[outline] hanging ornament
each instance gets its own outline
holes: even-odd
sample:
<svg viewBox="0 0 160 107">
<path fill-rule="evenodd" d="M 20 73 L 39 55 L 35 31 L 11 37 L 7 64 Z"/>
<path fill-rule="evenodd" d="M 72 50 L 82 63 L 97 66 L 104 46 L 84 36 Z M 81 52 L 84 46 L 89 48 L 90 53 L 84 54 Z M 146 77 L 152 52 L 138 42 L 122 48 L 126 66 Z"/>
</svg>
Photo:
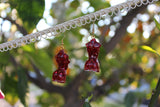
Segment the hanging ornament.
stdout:
<svg viewBox="0 0 160 107">
<path fill-rule="evenodd" d="M 66 77 L 66 71 L 68 67 L 69 62 L 70 63 L 68 55 L 64 52 L 63 45 L 63 40 L 62 42 L 62 48 L 56 56 L 55 56 L 57 64 L 58 64 L 58 69 L 54 72 L 53 73 L 52 80 L 55 81 L 62 83 L 65 83 Z"/>
<path fill-rule="evenodd" d="M 92 71 L 99 72 L 99 64 L 98 59 L 99 49 L 101 46 L 101 44 L 97 42 L 96 43 L 96 39 L 94 37 L 91 41 L 86 44 L 87 49 L 89 57 L 90 58 L 86 61 L 84 70 L 88 71 Z"/>
<path fill-rule="evenodd" d="M 84 70 L 88 71 L 92 71 L 99 72 L 99 65 L 98 58 L 99 50 L 101 46 L 101 44 L 97 42 L 94 36 L 92 36 L 92 40 L 86 44 L 88 54 L 89 58 L 86 62 L 85 65 Z M 93 34 L 94 32 L 94 24 L 93 26 Z"/>
<path fill-rule="evenodd" d="M 0 99 L 4 99 L 5 96 L 4 95 L 2 91 L 0 89 Z"/>
</svg>

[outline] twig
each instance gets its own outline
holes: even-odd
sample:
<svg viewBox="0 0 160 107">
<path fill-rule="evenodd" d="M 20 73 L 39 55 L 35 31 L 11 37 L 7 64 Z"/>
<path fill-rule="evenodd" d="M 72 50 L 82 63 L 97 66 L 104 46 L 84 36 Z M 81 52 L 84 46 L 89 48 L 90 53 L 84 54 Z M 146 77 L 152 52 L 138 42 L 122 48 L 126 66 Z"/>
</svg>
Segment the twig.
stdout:
<svg viewBox="0 0 160 107">
<path fill-rule="evenodd" d="M 108 42 L 106 42 L 104 36 L 105 38 L 105 33 L 109 28 L 109 26 L 105 26 L 104 30 L 103 31 L 101 36 L 100 41 L 103 45 L 104 49 L 105 47 L 106 53 L 107 54 L 112 51 L 115 47 L 125 35 L 126 33 L 126 29 L 130 23 L 131 23 L 133 19 L 137 14 L 142 12 L 145 11 L 145 10 L 147 6 L 143 6 L 141 7 L 140 7 L 130 11 L 127 15 L 123 17 L 123 18 L 120 22 L 120 27 L 117 29 L 115 34 L 113 38 Z M 110 87 L 114 86 L 115 84 L 119 82 L 119 78 L 120 72 L 124 71 L 122 70 L 118 71 L 114 71 L 111 76 L 112 77 L 108 78 L 106 82 L 101 86 L 96 86 L 94 89 L 93 94 L 94 92 L 93 100 L 96 100 L 94 99 L 102 95 L 107 94 L 107 92 L 109 92 Z M 109 87 L 107 91 L 106 87 Z"/>
<path fill-rule="evenodd" d="M 152 95 L 150 102 L 148 107 L 156 107 L 154 106 L 155 104 L 155 103 L 157 100 L 160 93 L 160 78 L 159 78 L 156 88 Z"/>
<path fill-rule="evenodd" d="M 105 42 L 104 40 L 106 39 L 104 39 L 105 33 L 102 34 L 104 35 L 102 35 L 100 40 L 104 47 L 106 51 L 106 55 L 107 54 L 112 51 L 115 47 L 125 35 L 126 33 L 126 28 L 129 26 L 133 19 L 137 14 L 142 12 L 145 11 L 147 6 L 143 6 L 139 7 L 135 8 L 137 9 L 132 10 L 125 16 L 123 18 L 120 22 L 120 24 L 121 26 L 117 29 L 115 34 L 114 37 L 113 36 L 109 42 Z"/>
<path fill-rule="evenodd" d="M 42 89 L 43 89 L 49 92 L 49 93 L 53 93 L 53 92 L 62 94 L 63 96 L 65 92 L 66 94 L 65 87 L 58 86 L 54 85 L 50 82 L 47 82 L 45 78 L 45 77 L 40 74 L 40 70 L 34 65 L 32 64 L 34 70 L 36 74 L 36 78 L 34 78 L 31 76 L 30 75 L 29 71 L 26 67 L 25 70 L 27 71 L 25 71 L 27 76 L 30 81 Z M 16 68 L 20 67 L 23 68 L 24 68 L 21 64 L 17 62 L 13 56 L 11 56 L 10 59 L 12 63 L 15 67 Z"/>
<path fill-rule="evenodd" d="M 11 22 L 13 24 L 15 24 L 18 29 L 24 36 L 28 34 L 25 28 L 17 23 L 16 21 L 11 19 L 10 17 L 6 17 L 4 18 L 0 16 L 0 18 L 4 19 L 2 20 L 7 20 Z"/>
</svg>

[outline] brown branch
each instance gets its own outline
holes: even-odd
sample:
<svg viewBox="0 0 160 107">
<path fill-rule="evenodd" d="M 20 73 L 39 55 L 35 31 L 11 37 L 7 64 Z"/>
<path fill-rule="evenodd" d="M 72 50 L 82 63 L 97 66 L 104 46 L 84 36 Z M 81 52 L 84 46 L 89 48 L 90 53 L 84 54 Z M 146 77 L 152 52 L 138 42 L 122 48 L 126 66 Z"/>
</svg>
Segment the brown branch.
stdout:
<svg viewBox="0 0 160 107">
<path fill-rule="evenodd" d="M 28 70 L 27 72 L 27 76 L 29 80 L 42 89 L 43 89 L 50 93 L 58 93 L 64 95 L 65 91 L 65 88 L 63 87 L 53 85 L 51 82 L 47 82 L 46 79 L 42 78 L 41 79 L 43 80 L 36 79 L 39 77 L 35 78 L 34 78 L 30 76 Z"/>
<path fill-rule="evenodd" d="M 34 69 L 36 74 L 36 78 L 33 78 L 30 74 L 28 69 L 26 68 L 25 67 L 26 71 L 26 74 L 29 80 L 39 87 L 51 93 L 56 92 L 54 93 L 59 93 L 63 95 L 64 95 L 65 91 L 65 88 L 63 87 L 53 85 L 51 82 L 47 82 L 45 78 L 45 77 L 40 74 L 40 70 L 34 65 L 32 63 L 33 69 Z M 19 67 L 24 68 L 21 64 L 17 62 L 13 56 L 11 56 L 10 59 L 14 66 L 17 68 Z"/>
<path fill-rule="evenodd" d="M 101 41 L 103 45 L 106 50 L 106 54 L 110 52 L 111 50 L 115 48 L 115 46 L 125 34 L 126 33 L 126 29 L 131 22 L 134 17 L 139 13 L 142 11 L 144 11 L 146 8 L 146 6 L 142 6 L 141 8 L 136 8 L 138 9 L 133 10 L 126 15 L 120 23 L 121 25 L 116 31 L 116 33 L 114 37 L 107 43 L 106 43 L 102 40 L 106 40 L 104 38 L 105 33 L 109 28 L 109 26 L 106 26 L 103 31 L 102 35 L 103 39 L 102 37 Z M 89 74 L 84 74 L 87 72 L 82 72 L 74 78 L 72 82 L 68 85 L 67 89 L 67 93 L 65 95 L 68 102 L 69 102 L 69 97 L 68 97 L 69 95 L 75 98 L 74 96 L 78 96 L 78 89 L 80 85 L 85 81 L 83 80 L 86 80 Z M 117 82 L 118 84 L 119 78 L 119 72 L 117 71 L 115 71 L 109 79 L 101 86 L 99 86 L 95 87 L 93 92 L 94 94 L 94 98 L 95 98 L 102 95 L 106 93 L 107 91 L 106 87 L 109 87 L 114 86 Z M 109 88 L 108 89 L 109 92 Z"/>
<path fill-rule="evenodd" d="M 145 10 L 147 6 L 144 6 L 140 7 L 135 8 L 137 9 L 132 10 L 125 16 L 123 18 L 120 22 L 120 27 L 117 29 L 114 37 L 112 37 L 112 38 L 107 44 L 104 40 L 106 39 L 104 39 L 105 35 L 105 31 L 103 31 L 102 35 L 100 39 L 100 40 L 106 51 L 106 55 L 107 54 L 113 50 L 118 43 L 119 43 L 123 36 L 125 36 L 126 32 L 126 29 L 132 21 L 135 16 L 139 13 L 145 11 Z M 108 29 L 108 26 L 106 26 L 104 30 Z"/>
<path fill-rule="evenodd" d="M 16 25 L 17 28 L 24 36 L 28 34 L 25 28 L 17 23 L 17 22 L 13 20 L 9 17 L 6 17 L 4 18 L 0 16 L 0 18 L 4 19 L 2 20 L 7 20 L 11 22 L 11 23 Z"/>
<path fill-rule="evenodd" d="M 112 74 L 102 86 L 97 86 L 94 88 L 93 95 L 93 100 L 96 100 L 96 98 L 101 96 L 102 95 L 106 95 L 108 93 L 112 86 L 117 86 L 115 85 L 120 83 L 118 83 L 120 79 L 119 80 L 119 75 L 121 71 L 117 70 L 115 70 L 115 72 L 114 70 Z"/>
<path fill-rule="evenodd" d="M 79 95 L 80 97 L 79 92 L 79 88 L 82 84 L 84 81 L 85 80 L 86 80 L 89 74 L 88 72 L 82 71 L 81 70 L 80 74 L 79 74 L 73 79 L 71 83 L 69 83 L 67 87 L 65 89 L 66 93 L 64 95 L 65 100 L 65 104 L 64 107 L 71 107 L 71 105 L 74 107 L 81 107 L 82 103 L 83 102 L 79 100 Z"/>
<path fill-rule="evenodd" d="M 132 21 L 135 16 L 139 13 L 145 11 L 145 10 L 147 6 L 141 6 L 143 7 L 139 7 L 133 10 L 132 10 L 125 16 L 123 18 L 120 22 L 120 26 L 116 31 L 115 35 L 107 44 L 105 41 L 104 36 L 105 38 L 105 33 L 109 28 L 109 26 L 106 26 L 103 31 L 100 40 L 106 51 L 106 55 L 107 54 L 113 50 L 115 48 L 116 44 L 118 44 L 122 38 L 124 35 L 125 37 L 126 31 L 126 29 Z M 102 86 L 97 86 L 94 88 L 93 95 L 94 93 L 94 98 L 95 98 L 102 95 L 107 94 L 105 93 L 109 92 L 110 87 L 115 86 L 113 85 L 118 84 L 119 80 L 119 77 L 120 71 L 114 71 L 112 75 L 108 79 Z"/>
<path fill-rule="evenodd" d="M 120 78 L 122 74 L 124 76 L 128 71 L 126 73 L 126 69 L 130 69 L 129 71 L 134 73 L 135 74 L 140 74 L 138 75 L 143 76 L 143 71 L 141 67 L 137 65 L 133 64 L 129 64 L 128 62 L 129 62 L 129 58 L 128 60 L 120 69 L 115 69 L 111 75 L 104 83 L 102 86 L 96 86 L 94 89 L 93 93 L 94 97 L 93 95 L 93 100 L 96 100 L 96 98 L 103 95 L 107 95 L 109 93 L 110 89 L 114 89 L 112 87 L 118 86 L 119 85 L 119 81 L 122 79 Z"/>
<path fill-rule="evenodd" d="M 66 88 L 67 92 L 65 95 L 67 99 L 67 96 L 71 93 L 75 92 L 78 93 L 78 89 L 81 84 L 82 84 L 84 80 L 86 80 L 89 75 L 89 73 L 84 71 L 82 71 L 72 80 L 71 84 L 70 82 Z"/>
<path fill-rule="evenodd" d="M 40 71 L 33 63 L 31 64 L 36 74 L 36 78 L 34 78 L 32 77 L 27 69 L 28 68 L 24 68 L 26 69 L 26 74 L 29 80 L 39 87 L 51 93 L 55 92 L 59 93 L 64 94 L 65 90 L 64 91 L 64 87 L 61 87 L 53 85 L 51 82 L 47 82 L 45 77 L 40 74 Z M 4 20 L 8 20 L 9 21 L 13 24 L 15 24 L 18 29 L 24 36 L 27 35 L 27 32 L 23 26 L 21 26 L 17 23 L 15 23 L 17 22 L 11 19 L 12 18 L 6 17 L 4 18 L 0 17 L 1 18 Z M 16 68 L 18 67 L 22 67 L 23 69 L 23 66 L 19 63 L 17 62 L 13 56 L 11 56 L 11 61 Z"/>
</svg>

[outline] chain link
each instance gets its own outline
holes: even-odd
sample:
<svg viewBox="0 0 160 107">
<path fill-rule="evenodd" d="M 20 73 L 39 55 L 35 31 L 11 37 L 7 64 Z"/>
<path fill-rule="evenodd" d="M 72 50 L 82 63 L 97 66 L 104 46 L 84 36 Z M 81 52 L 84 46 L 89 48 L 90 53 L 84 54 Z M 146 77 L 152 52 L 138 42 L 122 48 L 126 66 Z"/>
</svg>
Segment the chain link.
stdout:
<svg viewBox="0 0 160 107">
<path fill-rule="evenodd" d="M 10 50 L 14 48 L 20 47 L 21 46 L 25 44 L 29 44 L 33 42 L 36 42 L 37 40 L 41 40 L 41 38 L 45 38 L 53 36 L 55 36 L 60 33 L 65 32 L 67 30 L 71 30 L 69 29 L 80 27 L 80 26 L 88 24 L 97 21 L 95 20 L 100 20 L 106 17 L 107 16 L 118 15 L 120 13 L 125 12 L 121 10 L 124 10 L 129 11 L 131 9 L 135 9 L 136 7 L 140 7 L 140 6 L 149 4 L 159 0 L 131 0 L 124 3 L 122 3 L 118 5 L 103 9 L 87 15 L 71 20 L 65 22 L 57 25 L 48 29 L 41 31 L 35 33 L 29 34 L 25 36 L 11 41 L 0 44 L 0 52 L 2 52 Z"/>
</svg>

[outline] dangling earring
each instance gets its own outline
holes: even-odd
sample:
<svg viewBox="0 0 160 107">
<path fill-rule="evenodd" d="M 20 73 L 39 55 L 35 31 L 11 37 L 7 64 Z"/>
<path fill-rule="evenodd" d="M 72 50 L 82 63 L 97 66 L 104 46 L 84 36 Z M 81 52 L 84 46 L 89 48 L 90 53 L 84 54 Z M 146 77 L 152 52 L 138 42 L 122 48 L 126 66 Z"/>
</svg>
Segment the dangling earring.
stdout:
<svg viewBox="0 0 160 107">
<path fill-rule="evenodd" d="M 68 67 L 69 62 L 70 63 L 68 55 L 64 52 L 63 40 L 62 38 L 62 42 L 61 49 L 55 57 L 56 59 L 57 64 L 58 62 L 58 69 L 57 70 L 53 72 L 52 80 L 55 81 L 59 82 L 60 83 L 65 83 L 66 77 L 66 71 Z"/>
<path fill-rule="evenodd" d="M 89 58 L 86 62 L 85 65 L 84 70 L 89 71 L 99 72 L 99 64 L 98 59 L 99 49 L 101 46 L 101 44 L 97 42 L 94 36 L 92 36 L 92 40 L 86 44 L 88 54 Z M 93 24 L 93 35 L 94 33 L 94 22 Z"/>
</svg>

